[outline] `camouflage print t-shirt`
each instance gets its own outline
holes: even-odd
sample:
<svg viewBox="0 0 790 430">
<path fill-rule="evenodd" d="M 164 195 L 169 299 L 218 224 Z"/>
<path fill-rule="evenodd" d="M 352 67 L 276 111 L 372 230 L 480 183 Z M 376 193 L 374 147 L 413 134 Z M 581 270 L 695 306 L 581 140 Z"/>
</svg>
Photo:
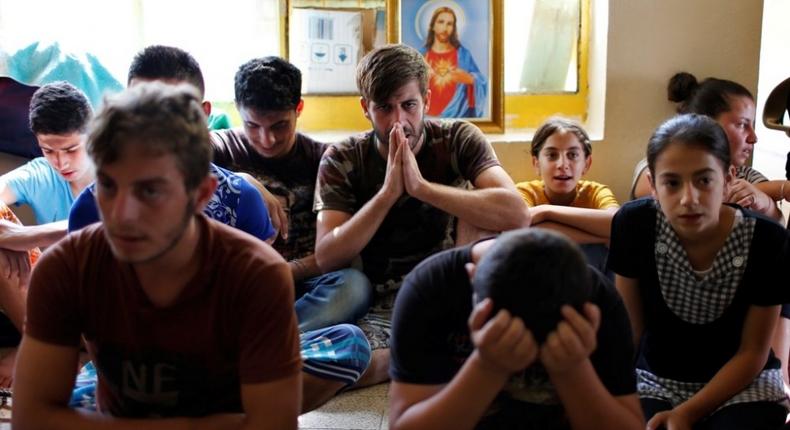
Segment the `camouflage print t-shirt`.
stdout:
<svg viewBox="0 0 790 430">
<path fill-rule="evenodd" d="M 284 241 L 279 234 L 273 246 L 286 260 L 302 258 L 314 254 L 316 215 L 312 210 L 314 190 L 319 163 L 327 145 L 315 141 L 304 135 L 297 133 L 295 145 L 289 153 L 276 159 L 264 158 L 252 148 L 242 129 L 212 131 L 211 140 L 214 151 L 214 163 L 234 171 L 248 173 L 259 181 L 273 194 L 278 198 L 288 215 L 289 223 L 288 241 Z"/>
<path fill-rule="evenodd" d="M 364 272 L 375 285 L 391 280 L 398 281 L 424 258 L 450 245 L 448 234 L 452 227 L 453 217 L 444 211 L 404 194 L 389 212 L 377 231 L 361 253 Z M 354 214 L 379 191 L 384 181 L 387 161 L 377 149 L 375 135 L 371 132 L 352 137 L 329 148 L 321 160 L 314 206 L 315 211 L 336 210 Z M 492 147 L 477 127 L 465 121 L 449 121 L 425 120 L 425 141 L 416 158 L 422 175 L 427 181 L 460 188 L 475 180 L 482 171 L 499 164 Z"/>
</svg>

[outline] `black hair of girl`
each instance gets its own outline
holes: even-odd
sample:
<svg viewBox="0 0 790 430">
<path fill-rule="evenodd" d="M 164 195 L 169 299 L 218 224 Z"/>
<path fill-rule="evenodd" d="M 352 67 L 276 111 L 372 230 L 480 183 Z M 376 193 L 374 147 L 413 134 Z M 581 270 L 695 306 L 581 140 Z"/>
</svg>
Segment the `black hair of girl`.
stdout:
<svg viewBox="0 0 790 430">
<path fill-rule="evenodd" d="M 686 72 L 680 72 L 670 78 L 667 89 L 668 99 L 673 102 L 678 103 L 677 113 L 693 113 L 705 115 L 715 119 L 721 114 L 731 111 L 730 103 L 733 97 L 746 97 L 753 101 L 754 98 L 750 91 L 740 84 L 733 81 L 710 77 L 699 83 L 695 76 Z"/>
<path fill-rule="evenodd" d="M 587 133 L 579 123 L 562 117 L 551 117 L 544 122 L 536 131 L 533 137 L 531 145 L 531 156 L 538 157 L 540 151 L 549 137 L 558 132 L 570 132 L 574 134 L 581 144 L 586 158 L 591 155 L 592 149 L 590 139 Z"/>
<path fill-rule="evenodd" d="M 670 144 L 676 144 L 699 148 L 709 153 L 721 162 L 722 168 L 725 174 L 730 165 L 730 155 L 728 139 L 725 132 L 719 124 L 709 116 L 697 114 L 683 114 L 671 118 L 659 126 L 650 138 L 647 149 L 647 158 L 649 170 L 655 181 L 655 165 L 658 157 Z"/>
</svg>

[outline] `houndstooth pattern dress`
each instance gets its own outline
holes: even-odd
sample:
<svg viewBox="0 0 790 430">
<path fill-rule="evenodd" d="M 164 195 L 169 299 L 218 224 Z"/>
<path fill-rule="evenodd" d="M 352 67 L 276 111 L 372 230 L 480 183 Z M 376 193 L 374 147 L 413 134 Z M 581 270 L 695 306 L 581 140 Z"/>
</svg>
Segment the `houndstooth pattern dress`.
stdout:
<svg viewBox="0 0 790 430">
<path fill-rule="evenodd" d="M 711 267 L 701 277 L 692 268 L 686 253 L 673 229 L 661 211 L 657 210 L 655 252 L 656 266 L 661 293 L 668 307 L 678 318 L 693 324 L 708 324 L 721 317 L 733 301 L 746 269 L 756 222 L 756 218 L 744 218 L 741 210 L 737 211 L 732 230 L 724 245 L 715 258 Z M 679 381 L 655 375 L 644 369 L 637 369 L 637 386 L 640 397 L 651 398 L 669 402 L 674 407 L 689 399 L 706 385 L 702 382 Z M 717 410 L 733 404 L 759 401 L 782 402 L 786 405 L 781 369 L 764 369 L 748 386 L 720 406 Z"/>
</svg>

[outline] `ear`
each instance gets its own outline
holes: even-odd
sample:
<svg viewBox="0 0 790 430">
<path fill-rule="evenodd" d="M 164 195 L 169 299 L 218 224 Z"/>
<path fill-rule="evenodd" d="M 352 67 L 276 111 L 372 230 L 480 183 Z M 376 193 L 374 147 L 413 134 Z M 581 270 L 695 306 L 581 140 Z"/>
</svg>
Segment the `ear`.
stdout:
<svg viewBox="0 0 790 430">
<path fill-rule="evenodd" d="M 431 90 L 427 88 L 424 98 L 424 114 L 428 114 L 427 113 L 430 107 L 431 99 Z"/>
<path fill-rule="evenodd" d="M 212 108 L 211 102 L 207 101 L 203 101 L 202 103 L 202 107 L 204 112 L 207 118 L 210 115 Z"/>
<path fill-rule="evenodd" d="M 207 204 L 213 196 L 218 184 L 217 178 L 213 175 L 209 174 L 203 179 L 194 192 L 196 197 L 195 208 L 196 213 L 201 213 Z"/>
<path fill-rule="evenodd" d="M 368 102 L 364 97 L 360 97 L 360 104 L 362 108 L 364 116 L 369 120 L 371 120 L 368 110 Z"/>
<path fill-rule="evenodd" d="M 539 157 L 540 156 L 533 156 L 535 155 L 531 156 L 531 159 L 533 167 L 537 176 L 540 177 Z"/>
<path fill-rule="evenodd" d="M 591 166 L 592 160 L 592 156 L 591 154 L 587 156 L 586 157 L 585 162 L 585 166 L 582 172 L 582 175 L 585 175 L 589 170 Z"/>
<path fill-rule="evenodd" d="M 646 170 L 645 173 L 647 179 L 650 187 L 651 195 L 654 199 L 657 199 L 657 194 L 656 192 L 654 179 L 651 174 L 649 170 Z"/>
<path fill-rule="evenodd" d="M 476 271 L 476 264 L 472 262 L 467 262 L 464 266 L 470 281 L 472 280 Z"/>
<path fill-rule="evenodd" d="M 295 109 L 296 111 L 296 117 L 298 118 L 301 114 L 302 111 L 304 107 L 304 100 L 302 99 L 301 98 Z"/>
</svg>

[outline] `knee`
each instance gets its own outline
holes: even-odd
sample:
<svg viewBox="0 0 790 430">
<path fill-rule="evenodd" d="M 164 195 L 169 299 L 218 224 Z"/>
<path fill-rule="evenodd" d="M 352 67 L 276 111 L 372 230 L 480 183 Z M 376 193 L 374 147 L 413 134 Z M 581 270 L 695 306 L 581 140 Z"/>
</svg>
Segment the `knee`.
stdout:
<svg viewBox="0 0 790 430">
<path fill-rule="evenodd" d="M 340 271 L 342 278 L 341 287 L 344 295 L 348 301 L 354 304 L 354 307 L 359 307 L 367 309 L 369 307 L 372 295 L 372 286 L 367 276 L 358 270 L 349 268 Z"/>
</svg>

